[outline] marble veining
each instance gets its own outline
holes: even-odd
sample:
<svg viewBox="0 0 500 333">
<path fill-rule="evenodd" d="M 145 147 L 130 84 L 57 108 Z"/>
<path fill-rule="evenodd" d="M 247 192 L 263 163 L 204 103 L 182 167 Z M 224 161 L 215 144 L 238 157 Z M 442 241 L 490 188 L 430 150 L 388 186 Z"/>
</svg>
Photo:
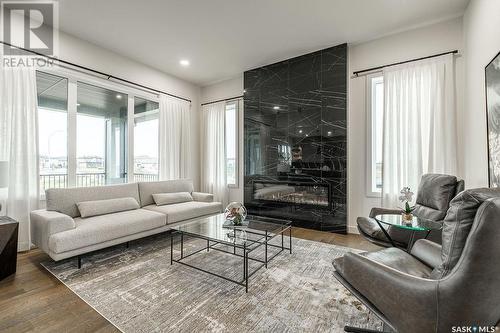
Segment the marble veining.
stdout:
<svg viewBox="0 0 500 333">
<path fill-rule="evenodd" d="M 308 54 L 274 64 L 244 72 L 244 109 L 245 203 L 251 214 L 275 217 L 291 218 L 296 226 L 346 233 L 347 227 L 346 210 L 347 196 L 347 45 L 344 44 Z M 325 206 L 323 201 L 328 199 L 329 205 Z M 318 201 L 320 205 L 310 204 Z"/>
</svg>

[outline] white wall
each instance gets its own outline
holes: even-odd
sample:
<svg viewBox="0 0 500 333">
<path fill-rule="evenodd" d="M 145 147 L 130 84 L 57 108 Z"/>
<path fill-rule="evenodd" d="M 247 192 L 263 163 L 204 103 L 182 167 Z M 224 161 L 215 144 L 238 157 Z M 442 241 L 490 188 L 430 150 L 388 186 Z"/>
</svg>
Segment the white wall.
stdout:
<svg viewBox="0 0 500 333">
<path fill-rule="evenodd" d="M 388 36 L 376 40 L 349 46 L 349 76 L 354 71 L 430 55 L 457 49 L 462 51 L 462 21 L 460 17 L 452 20 L 425 27 Z M 367 142 L 366 131 L 366 77 L 348 78 L 348 89 L 348 176 L 349 187 L 348 200 L 348 223 L 350 232 L 356 232 L 356 216 L 367 216 L 371 208 L 380 205 L 380 199 L 366 196 L 366 189 Z M 463 76 L 464 58 L 457 55 L 456 60 L 457 97 L 463 95 Z M 457 98 L 457 111 L 459 115 L 459 132 L 462 117 L 463 103 L 462 98 Z M 462 156 L 459 152 L 459 176 L 463 176 Z"/>
<path fill-rule="evenodd" d="M 219 100 L 243 95 L 243 75 L 201 88 L 201 103 L 211 102 Z M 239 123 L 238 140 L 238 168 L 239 172 L 238 179 L 238 186 L 229 188 L 229 201 L 243 202 L 243 186 L 244 182 L 243 171 L 243 115 L 243 102 L 240 103 L 238 123 Z"/>
<path fill-rule="evenodd" d="M 152 68 L 146 65 L 132 60 L 125 57 L 64 33 L 60 33 L 59 38 L 59 58 L 122 78 L 153 88 L 190 99 L 192 102 L 191 106 L 193 114 L 192 121 L 192 128 L 195 129 L 199 128 L 200 110 L 199 106 L 200 102 L 200 87 Z M 196 189 L 199 189 L 199 176 L 200 172 L 199 163 L 199 145 L 198 130 L 192 130 L 194 137 L 192 141 L 191 153 L 192 173 L 193 181 Z"/>
<path fill-rule="evenodd" d="M 500 0 L 472 0 L 469 4 L 464 15 L 465 65 L 465 74 L 467 79 L 465 85 L 465 102 L 464 121 L 466 125 L 464 129 L 464 141 L 465 171 L 466 187 L 488 187 L 488 179 L 487 143 L 486 120 L 485 81 L 485 67 L 500 50 Z"/>
<path fill-rule="evenodd" d="M 243 74 L 240 76 L 229 79 L 207 86 L 201 88 L 201 103 L 211 102 L 214 101 L 243 95 L 243 88 L 244 90 L 243 81 Z"/>
</svg>

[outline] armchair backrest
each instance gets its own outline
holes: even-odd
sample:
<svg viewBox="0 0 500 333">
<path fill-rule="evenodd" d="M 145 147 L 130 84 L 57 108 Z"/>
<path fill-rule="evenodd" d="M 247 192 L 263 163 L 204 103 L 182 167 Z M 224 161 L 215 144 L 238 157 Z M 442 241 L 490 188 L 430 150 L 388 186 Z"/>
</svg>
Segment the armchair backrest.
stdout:
<svg viewBox="0 0 500 333">
<path fill-rule="evenodd" d="M 446 215 L 450 202 L 457 194 L 463 190 L 464 183 L 463 180 L 459 181 L 455 176 L 440 174 L 424 174 L 421 179 L 418 190 L 414 212 L 416 216 L 436 221 L 442 221 Z"/>
<path fill-rule="evenodd" d="M 444 247 L 448 247 L 448 251 L 455 252 L 451 259 L 460 252 L 454 267 L 448 267 L 449 274 L 439 281 L 438 301 L 439 307 L 439 326 L 437 331 L 449 331 L 451 326 L 469 326 L 473 325 L 486 326 L 492 326 L 500 322 L 500 199 L 500 189 L 478 189 L 470 191 L 465 191 L 453 200 L 450 211 L 445 220 L 445 230 L 443 230 L 443 258 L 448 257 Z M 461 222 L 466 222 L 456 229 L 446 225 Z M 465 207 L 461 210 L 455 206 L 459 203 Z"/>
<path fill-rule="evenodd" d="M 430 276 L 434 279 L 440 279 L 448 275 L 455 266 L 461 257 L 466 243 L 471 234 L 471 229 L 476 220 L 480 206 L 489 199 L 500 197 L 500 188 L 493 189 L 491 188 L 478 188 L 464 191 L 454 198 L 451 203 L 443 223 L 442 236 L 442 242 L 441 265 L 435 268 Z"/>
</svg>

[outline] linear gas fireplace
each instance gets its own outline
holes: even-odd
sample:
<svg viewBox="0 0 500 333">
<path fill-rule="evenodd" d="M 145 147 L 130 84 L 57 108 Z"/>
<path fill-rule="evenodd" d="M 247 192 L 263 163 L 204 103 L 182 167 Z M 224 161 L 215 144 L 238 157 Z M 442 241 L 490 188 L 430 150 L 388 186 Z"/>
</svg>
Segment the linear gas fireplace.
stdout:
<svg viewBox="0 0 500 333">
<path fill-rule="evenodd" d="M 259 202 L 271 204 L 288 204 L 313 206 L 317 208 L 329 208 L 331 204 L 330 197 L 330 192 L 328 184 L 294 182 L 257 181 L 253 183 L 253 197 L 256 202 Z"/>
</svg>

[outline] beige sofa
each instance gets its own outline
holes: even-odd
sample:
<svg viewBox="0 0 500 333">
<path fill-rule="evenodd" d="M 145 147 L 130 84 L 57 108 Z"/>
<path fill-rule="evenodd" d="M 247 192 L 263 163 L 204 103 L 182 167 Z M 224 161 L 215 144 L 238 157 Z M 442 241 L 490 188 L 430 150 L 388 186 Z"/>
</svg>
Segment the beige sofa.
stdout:
<svg viewBox="0 0 500 333">
<path fill-rule="evenodd" d="M 46 191 L 46 209 L 33 211 L 31 215 L 32 242 L 56 261 L 137 239 L 169 230 L 172 226 L 181 224 L 187 221 L 204 216 L 213 215 L 221 212 L 222 206 L 220 202 L 213 202 L 213 195 L 205 193 L 194 192 L 193 183 L 189 180 L 182 179 L 169 181 L 151 182 L 95 187 L 60 189 L 50 189 Z M 174 202 L 169 204 L 157 205 L 153 196 L 160 193 L 167 197 L 167 202 Z"/>
</svg>

